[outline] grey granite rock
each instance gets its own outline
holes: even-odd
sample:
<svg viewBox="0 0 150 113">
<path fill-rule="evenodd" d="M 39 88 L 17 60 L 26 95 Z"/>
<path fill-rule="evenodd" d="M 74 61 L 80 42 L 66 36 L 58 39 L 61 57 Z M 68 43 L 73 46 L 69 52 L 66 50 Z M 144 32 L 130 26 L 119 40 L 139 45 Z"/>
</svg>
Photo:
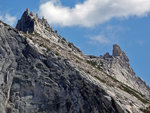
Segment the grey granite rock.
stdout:
<svg viewBox="0 0 150 113">
<path fill-rule="evenodd" d="M 0 23 L 0 58 L 1 56 L 0 63 L 0 112 L 3 113 L 105 113 L 103 112 L 110 113 L 119 113 L 120 108 L 118 104 L 101 88 L 97 86 L 91 82 L 87 79 L 83 78 L 84 75 L 77 70 L 69 63 L 62 58 L 58 57 L 51 51 L 49 51 L 45 54 L 41 54 L 35 46 L 31 44 L 31 40 L 26 38 L 21 35 L 19 31 L 4 25 L 1 21 Z M 24 14 L 24 15 L 28 14 L 28 9 Z"/>
</svg>

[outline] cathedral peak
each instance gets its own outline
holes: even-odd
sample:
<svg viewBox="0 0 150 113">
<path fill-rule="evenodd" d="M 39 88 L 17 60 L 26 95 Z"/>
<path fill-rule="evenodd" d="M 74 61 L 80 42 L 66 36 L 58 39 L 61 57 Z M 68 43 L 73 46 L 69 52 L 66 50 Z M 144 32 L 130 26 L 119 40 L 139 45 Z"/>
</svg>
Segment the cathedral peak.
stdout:
<svg viewBox="0 0 150 113">
<path fill-rule="evenodd" d="M 24 11 L 24 12 L 20 20 L 18 20 L 18 22 L 16 26 L 16 30 L 17 29 L 26 33 L 31 33 L 36 32 L 40 34 L 41 34 L 41 31 L 46 30 L 48 31 L 52 31 L 52 27 L 51 29 L 50 26 L 47 21 L 48 20 L 44 19 L 44 16 L 42 19 L 38 18 L 38 14 L 34 15 L 34 14 L 31 10 L 31 13 L 28 8 Z"/>
</svg>

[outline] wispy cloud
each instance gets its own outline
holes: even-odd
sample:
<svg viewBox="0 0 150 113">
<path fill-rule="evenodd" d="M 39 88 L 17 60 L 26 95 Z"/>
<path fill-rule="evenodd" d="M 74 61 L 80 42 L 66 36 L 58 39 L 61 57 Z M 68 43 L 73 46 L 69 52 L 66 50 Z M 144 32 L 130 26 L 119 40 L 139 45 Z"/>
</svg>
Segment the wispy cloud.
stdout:
<svg viewBox="0 0 150 113">
<path fill-rule="evenodd" d="M 118 43 L 119 37 L 120 39 L 119 33 L 122 32 L 126 31 L 127 29 L 128 28 L 124 28 L 118 25 L 106 25 L 105 27 L 101 28 L 99 33 L 96 35 L 94 35 L 86 36 L 90 39 L 89 43 L 92 44 L 106 44 L 104 45 L 109 44 Z"/>
<path fill-rule="evenodd" d="M 0 20 L 2 20 L 2 16 L 0 16 Z"/>
<path fill-rule="evenodd" d="M 140 40 L 138 40 L 137 43 L 139 46 L 143 46 L 144 45 L 144 41 Z"/>
<path fill-rule="evenodd" d="M 0 16 L 0 20 L 1 20 L 8 24 L 12 26 L 12 24 L 13 26 L 16 21 L 16 17 L 15 16 L 11 16 L 11 15 L 7 13 L 4 15 Z"/>
<path fill-rule="evenodd" d="M 101 43 L 102 44 L 106 44 L 110 43 L 110 40 L 109 40 L 105 37 L 101 35 L 97 35 L 99 36 L 93 36 L 89 37 L 90 41 L 88 42 L 91 44 L 97 44 Z"/>
<path fill-rule="evenodd" d="M 79 3 L 77 4 L 72 8 L 65 6 L 62 5 L 59 0 L 50 0 L 46 2 L 45 2 L 40 5 L 39 11 L 40 15 L 45 17 L 49 22 L 51 24 L 53 24 L 63 26 L 74 26 L 78 25 L 79 26 L 90 27 L 107 21 L 113 18 L 120 18 L 124 17 L 126 18 L 132 16 L 137 16 L 139 17 L 144 16 L 150 12 L 150 0 L 86 0 L 82 3 Z"/>
<path fill-rule="evenodd" d="M 15 25 L 14 24 L 16 21 L 16 17 L 14 16 L 9 15 L 11 14 L 6 14 L 4 18 L 4 20 L 7 24 L 11 25 Z"/>
</svg>

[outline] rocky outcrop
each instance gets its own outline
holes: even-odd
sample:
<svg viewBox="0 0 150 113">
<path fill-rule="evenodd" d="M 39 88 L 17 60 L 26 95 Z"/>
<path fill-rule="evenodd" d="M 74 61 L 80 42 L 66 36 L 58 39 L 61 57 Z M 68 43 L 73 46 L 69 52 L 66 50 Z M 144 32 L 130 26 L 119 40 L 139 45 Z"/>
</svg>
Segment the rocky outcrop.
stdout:
<svg viewBox="0 0 150 113">
<path fill-rule="evenodd" d="M 113 57 L 107 52 L 104 56 L 105 59 Z"/>
<path fill-rule="evenodd" d="M 117 44 L 114 44 L 113 47 L 113 54 L 114 58 L 116 56 L 121 56 L 123 51 L 121 49 Z"/>
<path fill-rule="evenodd" d="M 20 20 L 18 20 L 18 22 L 16 26 L 16 30 L 17 29 L 26 33 L 29 33 L 38 32 L 38 27 L 40 27 L 50 31 L 52 31 L 52 27 L 51 29 L 46 19 L 42 18 L 43 19 L 39 19 L 37 14 L 35 15 L 34 16 L 33 12 L 29 12 L 29 9 L 26 9 L 26 10 L 23 14 Z"/>
<path fill-rule="evenodd" d="M 112 56 L 107 53 L 103 56 L 91 59 L 91 60 L 96 62 L 100 67 L 101 68 L 105 70 L 105 72 L 106 72 L 111 76 L 115 78 L 125 84 L 138 91 L 144 95 L 148 98 L 150 99 L 150 87 L 146 85 L 146 84 L 143 80 L 136 76 L 134 72 L 129 63 L 129 60 L 127 56 L 126 55 L 116 43 L 115 45 L 114 43 L 113 48 Z M 100 64 L 102 63 L 103 65 Z"/>
<path fill-rule="evenodd" d="M 34 22 L 35 17 L 31 16 L 33 14 L 29 12 L 29 9 L 28 9 L 23 13 L 22 17 L 18 22 L 16 26 L 16 30 L 17 29 L 21 31 L 23 31 L 27 33 L 32 33 L 34 31 L 35 21 Z"/>
<path fill-rule="evenodd" d="M 38 18 L 38 14 L 34 15 L 35 14 L 31 11 L 30 13 L 29 10 L 30 9 L 26 9 L 22 16 L 20 20 L 18 20 L 18 22 L 16 26 L 16 30 L 17 29 L 20 31 L 22 31 L 26 33 L 31 35 L 35 35 L 39 37 L 40 37 L 39 41 L 40 39 L 42 42 L 41 38 L 51 42 L 51 43 L 55 43 L 55 45 L 58 45 L 70 51 L 72 51 L 77 54 L 79 53 L 83 54 L 82 53 L 76 46 L 75 47 L 73 43 L 67 42 L 65 38 L 62 38 L 62 37 L 58 35 L 57 31 L 54 31 L 52 27 L 51 28 L 47 21 L 43 16 L 42 19 Z M 42 45 L 44 45 L 43 43 Z"/>
<path fill-rule="evenodd" d="M 22 16 L 20 20 L 18 20 L 18 22 L 16 26 L 16 30 L 17 29 L 24 32 L 28 34 L 36 34 L 42 37 L 47 39 L 48 38 L 52 39 L 50 40 L 54 42 L 59 42 L 57 41 L 61 38 L 58 37 L 57 31 L 53 31 L 53 27 L 52 29 L 45 18 L 44 20 L 44 16 L 42 19 L 38 18 L 38 14 L 34 15 L 35 14 L 31 11 L 30 13 L 29 10 L 30 9 L 26 9 Z"/>
<path fill-rule="evenodd" d="M 128 63 L 129 61 L 128 57 L 126 55 L 117 44 L 114 44 L 113 47 L 113 51 L 112 56 L 114 57 L 118 57 L 122 59 L 123 60 Z"/>
</svg>

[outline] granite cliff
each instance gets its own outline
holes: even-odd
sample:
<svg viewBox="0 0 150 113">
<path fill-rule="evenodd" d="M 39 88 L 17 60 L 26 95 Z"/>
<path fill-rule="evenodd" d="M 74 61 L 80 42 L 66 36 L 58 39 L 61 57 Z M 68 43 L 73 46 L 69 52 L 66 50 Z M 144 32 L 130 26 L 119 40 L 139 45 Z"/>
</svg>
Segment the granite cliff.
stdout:
<svg viewBox="0 0 150 113">
<path fill-rule="evenodd" d="M 118 45 L 114 45 L 113 54 L 112 56 L 107 53 L 103 56 L 99 57 L 85 55 L 76 47 L 72 43 L 68 42 L 49 26 L 48 22 L 44 18 L 40 19 L 37 14 L 35 15 L 27 9 L 23 14 L 17 24 L 16 29 L 0 21 L 0 113 L 142 113 L 149 110 L 150 96 L 149 98 L 150 88 L 141 79 L 135 76 L 135 74 L 129 64 L 129 60 L 125 54 Z"/>
</svg>

